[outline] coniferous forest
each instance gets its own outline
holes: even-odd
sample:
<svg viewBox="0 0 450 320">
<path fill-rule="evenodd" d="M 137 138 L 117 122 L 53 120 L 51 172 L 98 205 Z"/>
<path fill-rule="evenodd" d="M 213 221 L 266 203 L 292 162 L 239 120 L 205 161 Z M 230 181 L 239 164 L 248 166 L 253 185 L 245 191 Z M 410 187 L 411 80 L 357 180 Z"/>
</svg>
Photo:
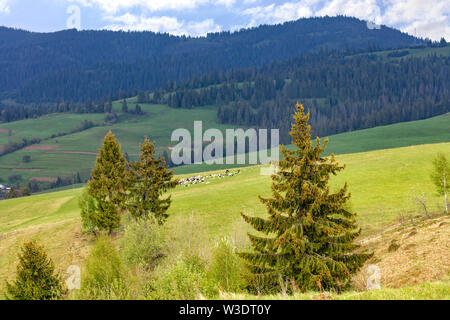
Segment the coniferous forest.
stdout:
<svg viewBox="0 0 450 320">
<path fill-rule="evenodd" d="M 415 45 L 422 45 L 426 42 L 394 29 L 383 26 L 378 30 L 371 30 L 367 28 L 366 22 L 355 18 L 338 16 L 332 17 L 302 19 L 277 25 L 264 25 L 232 33 L 228 31 L 208 34 L 208 36 L 196 38 L 149 32 L 84 31 L 68 30 L 52 33 L 35 33 L 0 27 L 0 100 L 8 98 L 28 103 L 44 102 L 65 100 L 77 102 L 111 97 L 116 99 L 126 95 L 130 96 L 137 90 L 155 90 L 169 81 L 188 79 L 196 75 L 212 72 L 220 72 L 232 69 L 259 66 L 276 61 L 285 60 L 309 53 L 324 50 L 368 50 L 405 47 Z"/>
</svg>

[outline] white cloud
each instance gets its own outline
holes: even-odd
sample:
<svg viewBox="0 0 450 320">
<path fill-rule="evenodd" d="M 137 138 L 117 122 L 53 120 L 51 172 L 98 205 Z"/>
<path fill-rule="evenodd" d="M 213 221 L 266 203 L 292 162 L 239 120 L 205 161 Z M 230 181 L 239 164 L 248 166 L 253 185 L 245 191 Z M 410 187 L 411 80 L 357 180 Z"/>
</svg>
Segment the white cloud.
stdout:
<svg viewBox="0 0 450 320">
<path fill-rule="evenodd" d="M 334 16 L 340 14 L 356 17 L 362 19 L 374 21 L 377 23 L 382 23 L 379 20 L 381 12 L 379 5 L 377 4 L 377 0 L 333 0 L 327 2 L 324 7 L 316 12 L 316 15 L 321 16 L 329 15 L 330 16 Z"/>
<path fill-rule="evenodd" d="M 450 37 L 450 2 L 445 0 L 429 0 L 425 1 L 419 0 L 389 0 L 388 8 L 382 18 L 383 22 L 387 24 L 400 27 L 403 30 L 414 35 L 417 31 L 417 36 L 428 37 L 437 40 L 444 35 L 448 40 Z"/>
<path fill-rule="evenodd" d="M 216 31 L 221 29 L 214 22 L 212 13 L 208 14 L 207 8 L 221 6 L 224 10 L 223 16 L 236 14 L 245 18 L 245 22 L 240 21 L 238 26 L 233 27 L 227 26 L 233 30 L 243 27 L 251 27 L 266 24 L 280 23 L 305 17 L 329 15 L 333 16 L 341 14 L 375 22 L 377 24 L 384 24 L 418 36 L 427 37 L 437 40 L 443 36 L 450 39 L 450 0 L 444 0 L 297 0 L 273 1 L 262 5 L 262 0 L 58 0 L 63 1 L 75 2 L 83 6 L 98 8 L 111 24 L 107 28 L 130 28 L 138 30 L 143 30 L 147 27 L 154 31 L 166 31 L 175 34 L 183 34 L 193 31 L 192 35 L 198 35 Z M 182 17 L 185 10 L 190 11 L 201 8 L 198 22 L 185 22 Z M 7 9 L 7 0 L 0 0 L 0 11 Z M 134 16 L 135 12 L 139 12 L 139 16 Z M 122 19 L 133 19 L 126 22 Z M 217 13 L 217 9 L 210 11 Z M 177 25 L 181 29 L 176 29 Z"/>
<path fill-rule="evenodd" d="M 9 13 L 10 10 L 9 5 L 9 0 L 0 0 L 0 13 Z"/>
<path fill-rule="evenodd" d="M 104 29 L 113 30 L 127 30 L 142 31 L 146 30 L 164 33 L 164 32 L 176 35 L 182 35 L 201 36 L 205 35 L 209 32 L 221 31 L 220 26 L 216 25 L 213 19 L 207 19 L 200 21 L 180 21 L 175 17 L 162 16 L 158 17 L 152 17 L 138 16 L 127 13 L 119 17 L 109 16 L 104 18 L 112 22 L 111 24 L 104 27 Z"/>
<path fill-rule="evenodd" d="M 439 40 L 443 36 L 450 40 L 450 0 L 404 0 L 327 0 L 323 1 L 315 0 L 303 0 L 305 1 L 288 2 L 281 4 L 273 3 L 266 6 L 257 6 L 248 8 L 240 12 L 241 15 L 250 16 L 250 23 L 246 26 L 256 26 L 263 23 L 279 23 L 304 17 L 329 15 L 330 16 L 342 15 L 353 16 L 362 19 L 372 21 L 378 24 L 384 24 L 418 36 L 431 38 L 434 40 Z"/>
<path fill-rule="evenodd" d="M 310 6 L 314 1 L 305 1 L 301 2 L 288 2 L 281 5 L 276 5 L 273 3 L 269 5 L 265 6 L 259 6 L 250 8 L 243 10 L 241 14 L 250 16 L 251 20 L 248 26 L 256 26 L 263 23 L 279 23 L 291 20 L 295 20 L 304 17 L 309 17 L 313 15 L 313 11 L 311 10 Z"/>
<path fill-rule="evenodd" d="M 77 2 L 81 5 L 88 7 L 92 7 L 95 6 L 100 8 L 101 10 L 110 14 L 118 13 L 122 10 L 127 10 L 135 8 L 141 9 L 152 12 L 167 10 L 179 11 L 189 9 L 193 9 L 206 4 L 210 4 L 229 7 L 235 4 L 236 0 L 163 0 L 67 0 L 71 2 Z"/>
</svg>

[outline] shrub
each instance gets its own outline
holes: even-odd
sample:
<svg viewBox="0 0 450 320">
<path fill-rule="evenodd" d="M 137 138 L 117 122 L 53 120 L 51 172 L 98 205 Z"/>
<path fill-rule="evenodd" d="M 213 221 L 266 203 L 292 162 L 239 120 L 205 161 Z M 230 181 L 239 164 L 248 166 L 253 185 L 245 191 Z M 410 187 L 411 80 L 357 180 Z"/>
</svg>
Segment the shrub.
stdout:
<svg viewBox="0 0 450 320">
<path fill-rule="evenodd" d="M 27 163 L 31 162 L 31 156 L 29 155 L 25 155 L 24 157 L 23 155 L 22 162 Z"/>
<path fill-rule="evenodd" d="M 85 189 L 79 198 L 79 204 L 82 226 L 83 233 L 95 233 L 95 225 L 92 219 L 92 215 L 96 212 L 96 204 L 94 198 L 89 195 L 86 189 Z"/>
<path fill-rule="evenodd" d="M 229 240 L 224 238 L 218 242 L 213 252 L 212 262 L 208 270 L 208 278 L 213 281 L 219 289 L 228 292 L 238 292 L 245 288 L 245 282 L 243 275 L 246 270 L 242 260 L 235 254 L 235 247 Z"/>
<path fill-rule="evenodd" d="M 48 257 L 43 247 L 33 241 L 31 241 L 24 244 L 19 255 L 19 264 L 17 267 L 17 275 L 15 281 L 11 283 L 6 282 L 6 298 L 12 300 L 54 300 L 61 299 L 65 292 L 62 285 L 59 275 L 54 273 L 55 270 L 53 261 Z"/>
<path fill-rule="evenodd" d="M 103 300 L 110 300 L 127 299 L 129 296 L 129 291 L 126 271 L 121 261 L 117 250 L 109 238 L 103 236 L 98 238 L 87 259 L 82 277 L 81 287 L 78 298 L 82 299 Z"/>
<path fill-rule="evenodd" d="M 204 281 L 205 277 L 204 265 L 198 257 L 192 257 L 184 258 L 179 256 L 176 261 L 165 268 L 159 271 L 159 277 L 151 283 L 148 298 L 156 300 L 192 300 L 198 298 L 200 291 L 201 283 Z"/>
<path fill-rule="evenodd" d="M 164 235 L 157 221 L 152 219 L 141 219 L 137 220 L 132 219 L 130 223 L 125 226 L 123 238 L 121 242 L 121 253 L 124 260 L 130 265 L 142 267 L 147 270 L 155 268 L 158 263 L 165 255 L 165 242 Z"/>
</svg>

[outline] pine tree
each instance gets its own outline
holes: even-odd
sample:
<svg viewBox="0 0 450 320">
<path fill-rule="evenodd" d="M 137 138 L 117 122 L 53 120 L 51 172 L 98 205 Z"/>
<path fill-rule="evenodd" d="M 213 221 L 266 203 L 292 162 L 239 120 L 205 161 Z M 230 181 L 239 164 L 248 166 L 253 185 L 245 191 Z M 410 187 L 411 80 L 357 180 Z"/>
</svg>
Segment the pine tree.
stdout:
<svg viewBox="0 0 450 320">
<path fill-rule="evenodd" d="M 431 175 L 431 178 L 437 189 L 438 195 L 444 195 L 445 207 L 446 213 L 449 213 L 448 209 L 448 205 L 447 194 L 450 190 L 450 163 L 443 153 L 438 153 L 433 161 L 433 171 Z"/>
<path fill-rule="evenodd" d="M 166 220 L 168 216 L 166 212 L 170 206 L 171 202 L 171 197 L 164 198 L 160 198 L 164 193 L 171 189 L 176 187 L 177 181 L 173 179 L 173 171 L 169 171 L 164 158 L 155 159 L 155 146 L 147 137 L 144 143 L 140 147 L 141 152 L 140 156 L 140 160 L 129 164 L 130 170 L 130 189 L 128 205 L 128 209 L 132 216 L 136 218 L 145 218 L 151 215 L 161 224 Z"/>
<path fill-rule="evenodd" d="M 6 282 L 6 297 L 11 300 L 56 300 L 61 298 L 65 293 L 59 276 L 55 272 L 54 262 L 48 257 L 43 247 L 33 241 L 24 244 L 19 255 L 19 263 L 17 267 L 17 277 L 12 283 Z"/>
<path fill-rule="evenodd" d="M 352 274 L 356 272 L 372 254 L 354 253 L 358 246 L 352 242 L 360 233 L 355 221 L 355 214 L 344 208 L 350 197 L 346 185 L 336 193 L 330 193 L 328 182 L 331 175 L 335 175 L 345 168 L 337 163 L 333 155 L 327 159 L 321 156 L 327 143 L 322 144 L 318 137 L 315 146 L 311 140 L 311 128 L 308 124 L 309 113 L 305 115 L 303 105 L 296 104 L 295 122 L 290 133 L 297 150 L 291 150 L 281 147 L 281 152 L 284 157 L 279 163 L 279 172 L 272 176 L 272 188 L 273 198 L 259 198 L 266 207 L 269 215 L 268 219 L 247 216 L 242 214 L 244 220 L 267 237 L 248 234 L 254 251 L 240 254 L 252 272 L 252 280 L 261 279 L 267 288 L 286 291 L 297 289 L 302 291 L 313 290 L 343 290 L 348 283 Z"/>
<path fill-rule="evenodd" d="M 99 230 L 109 230 L 110 233 L 120 225 L 120 213 L 125 207 L 127 180 L 126 161 L 121 152 L 121 147 L 113 134 L 110 130 L 104 139 L 102 147 L 99 151 L 99 155 L 96 160 L 96 167 L 92 170 L 91 177 L 88 186 L 88 193 L 96 202 L 97 206 L 95 212 L 92 216 L 92 220 Z"/>
</svg>

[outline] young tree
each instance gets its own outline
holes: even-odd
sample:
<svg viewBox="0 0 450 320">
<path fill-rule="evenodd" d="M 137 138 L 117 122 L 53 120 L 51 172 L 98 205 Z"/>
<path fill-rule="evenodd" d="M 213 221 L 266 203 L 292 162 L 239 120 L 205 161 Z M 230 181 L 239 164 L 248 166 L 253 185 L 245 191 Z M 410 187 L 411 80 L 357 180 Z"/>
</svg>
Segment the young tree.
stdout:
<svg viewBox="0 0 450 320">
<path fill-rule="evenodd" d="M 6 282 L 6 297 L 11 300 L 54 300 L 61 299 L 65 292 L 62 285 L 60 277 L 56 274 L 53 261 L 48 257 L 42 246 L 33 241 L 31 241 L 24 244 L 19 255 L 19 264 L 17 267 L 17 277 L 12 283 Z"/>
<path fill-rule="evenodd" d="M 99 151 L 99 155 L 96 160 L 96 167 L 92 170 L 91 179 L 88 184 L 88 194 L 96 201 L 96 209 L 91 218 L 96 227 L 100 230 L 109 230 L 110 233 L 120 225 L 120 213 L 125 207 L 126 192 L 127 186 L 127 180 L 126 161 L 121 152 L 121 147 L 113 134 L 110 130 L 104 139 L 102 147 Z"/>
<path fill-rule="evenodd" d="M 433 171 L 431 175 L 431 178 L 437 189 L 439 195 L 444 195 L 445 207 L 447 215 L 449 213 L 448 209 L 447 194 L 450 189 L 450 162 L 443 153 L 438 153 L 433 161 Z"/>
<path fill-rule="evenodd" d="M 127 113 L 128 111 L 128 105 L 126 99 L 123 99 L 122 106 L 122 111 L 123 113 Z"/>
<path fill-rule="evenodd" d="M 94 218 L 94 214 L 98 211 L 96 202 L 93 197 L 89 195 L 87 189 L 84 189 L 78 200 L 78 204 L 80 209 L 82 228 L 83 233 L 92 233 L 96 234 Z"/>
<path fill-rule="evenodd" d="M 296 150 L 288 150 L 282 146 L 281 151 L 284 157 L 279 163 L 279 172 L 272 176 L 272 186 L 273 198 L 264 199 L 260 197 L 261 202 L 266 205 L 269 216 L 267 219 L 242 215 L 245 221 L 258 231 L 269 237 L 264 237 L 248 234 L 254 251 L 239 254 L 246 261 L 255 279 L 262 279 L 267 287 L 286 291 L 289 283 L 294 288 L 302 291 L 313 290 L 342 290 L 349 282 L 351 275 L 356 272 L 371 255 L 363 253 L 359 254 L 353 251 L 359 247 L 352 242 L 360 233 L 355 221 L 355 214 L 346 210 L 344 206 L 350 197 L 345 186 L 336 193 L 331 193 L 327 184 L 331 175 L 335 175 L 345 168 L 337 163 L 333 155 L 329 158 L 321 157 L 327 142 L 322 145 L 320 139 L 313 145 L 310 132 L 311 128 L 308 124 L 309 113 L 305 115 L 303 106 L 297 103 L 291 135 Z"/>
<path fill-rule="evenodd" d="M 155 146 L 147 137 L 144 143 L 140 147 L 141 152 L 139 161 L 129 164 L 130 170 L 130 189 L 128 205 L 128 209 L 132 216 L 136 218 L 145 218 L 152 214 L 161 225 L 166 220 L 168 216 L 166 212 L 170 206 L 171 202 L 171 197 L 161 198 L 163 194 L 177 185 L 177 181 L 173 179 L 173 171 L 168 171 L 164 158 L 155 159 Z"/>
</svg>

